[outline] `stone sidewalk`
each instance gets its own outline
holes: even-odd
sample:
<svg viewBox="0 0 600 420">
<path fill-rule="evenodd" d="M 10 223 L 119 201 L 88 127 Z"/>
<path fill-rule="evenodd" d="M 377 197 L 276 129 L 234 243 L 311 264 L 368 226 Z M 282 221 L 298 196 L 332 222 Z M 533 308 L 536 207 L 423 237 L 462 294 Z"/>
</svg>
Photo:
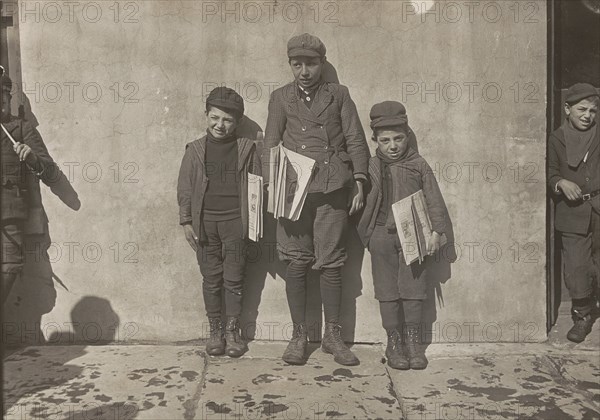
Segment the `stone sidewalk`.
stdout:
<svg viewBox="0 0 600 420">
<path fill-rule="evenodd" d="M 383 361 L 383 345 L 354 345 L 353 349 L 362 362 L 356 367 L 341 367 L 312 343 L 309 361 L 305 366 L 287 366 L 280 359 L 286 343 L 276 342 L 252 342 L 248 353 L 239 359 L 205 356 L 200 345 L 31 346 L 4 359 L 4 389 L 5 419 L 280 419 L 401 419 L 600 419 L 600 328 L 597 321 L 591 337 L 580 345 L 559 341 L 537 344 L 433 344 L 426 350 L 431 363 L 426 371 L 400 371 L 389 369 Z"/>
</svg>

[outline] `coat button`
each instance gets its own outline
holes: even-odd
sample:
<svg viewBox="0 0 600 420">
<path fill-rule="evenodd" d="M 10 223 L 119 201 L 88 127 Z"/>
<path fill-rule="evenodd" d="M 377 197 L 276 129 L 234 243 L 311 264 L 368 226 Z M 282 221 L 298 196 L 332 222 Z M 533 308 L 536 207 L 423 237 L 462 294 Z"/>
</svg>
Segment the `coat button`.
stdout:
<svg viewBox="0 0 600 420">
<path fill-rule="evenodd" d="M 328 150 L 328 146 L 323 147 L 326 149 L 324 150 Z"/>
<path fill-rule="evenodd" d="M 323 129 L 324 128 L 323 125 L 319 125 L 319 128 Z"/>
<path fill-rule="evenodd" d="M 588 177 L 586 177 L 586 182 L 589 182 L 590 178 Z"/>
<path fill-rule="evenodd" d="M 324 164 L 328 164 L 329 162 L 330 161 L 326 160 L 325 159 Z"/>
<path fill-rule="evenodd" d="M 304 125 L 302 128 L 303 133 L 304 132 L 306 131 L 306 127 Z"/>
<path fill-rule="evenodd" d="M 302 149 L 306 149 L 306 145 L 302 145 L 301 148 Z"/>
</svg>

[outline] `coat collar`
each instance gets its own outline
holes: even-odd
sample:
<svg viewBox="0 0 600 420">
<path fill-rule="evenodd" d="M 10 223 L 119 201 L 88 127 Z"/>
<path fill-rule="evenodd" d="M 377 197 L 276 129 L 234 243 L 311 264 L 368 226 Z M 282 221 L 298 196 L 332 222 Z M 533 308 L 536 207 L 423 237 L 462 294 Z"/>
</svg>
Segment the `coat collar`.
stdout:
<svg viewBox="0 0 600 420">
<path fill-rule="evenodd" d="M 237 138 L 238 148 L 238 154 L 237 171 L 243 171 L 246 160 L 252 151 L 252 147 L 254 146 L 254 141 L 245 138 L 239 137 Z M 205 165 L 207 136 L 205 134 L 204 136 L 190 143 L 194 149 L 198 158 L 204 168 Z"/>
<path fill-rule="evenodd" d="M 285 99 L 289 102 L 290 108 L 302 118 L 314 122 L 319 123 L 323 122 L 319 118 L 327 108 L 333 101 L 333 92 L 328 82 L 322 82 L 317 89 L 313 104 L 310 109 L 304 104 L 299 95 L 297 86 L 295 82 L 291 82 L 286 87 L 284 94 Z"/>
</svg>

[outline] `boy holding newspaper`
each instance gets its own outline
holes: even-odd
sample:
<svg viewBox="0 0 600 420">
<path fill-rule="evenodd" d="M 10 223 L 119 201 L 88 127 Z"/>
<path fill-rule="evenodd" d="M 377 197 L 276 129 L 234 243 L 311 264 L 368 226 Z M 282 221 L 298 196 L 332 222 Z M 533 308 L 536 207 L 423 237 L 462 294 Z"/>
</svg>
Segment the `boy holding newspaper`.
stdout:
<svg viewBox="0 0 600 420">
<path fill-rule="evenodd" d="M 365 208 L 358 225 L 358 232 L 364 245 L 368 247 L 371 254 L 375 297 L 379 302 L 383 326 L 387 333 L 388 339 L 386 354 L 389 366 L 396 369 L 424 369 L 428 363 L 421 345 L 422 302 L 426 297 L 426 282 L 427 260 L 422 265 L 420 256 L 431 255 L 438 251 L 448 225 L 446 217 L 447 212 L 444 201 L 433 173 L 428 163 L 419 154 L 409 147 L 408 122 L 405 108 L 400 102 L 386 101 L 373 106 L 370 113 L 370 125 L 373 130 L 372 140 L 377 143 L 376 155 L 369 160 L 370 187 L 366 194 Z M 405 257 L 409 255 L 406 251 L 416 254 L 419 261 L 407 264 Z M 397 206 L 408 202 L 408 210 L 395 214 Z M 417 232 L 420 228 L 425 234 L 420 247 Z M 419 213 L 415 198 L 424 197 Z M 412 242 L 401 242 L 400 238 L 410 237 Z M 398 322 L 402 310 L 405 323 Z M 402 346 L 402 331 L 406 347 Z M 421 228 L 427 225 L 432 229 Z M 414 222 L 420 218 L 422 223 Z"/>
<path fill-rule="evenodd" d="M 221 355 L 225 353 L 231 357 L 239 357 L 248 349 L 240 335 L 239 319 L 242 307 L 242 297 L 246 260 L 246 240 L 249 232 L 252 240 L 252 214 L 248 191 L 253 188 L 252 179 L 260 174 L 261 167 L 254 141 L 236 136 L 236 130 L 244 113 L 243 98 L 233 90 L 225 87 L 219 87 L 211 91 L 206 102 L 207 134 L 201 138 L 187 144 L 179 174 L 177 192 L 180 220 L 185 237 L 196 254 L 203 280 L 203 296 L 210 327 L 210 337 L 206 345 L 206 352 L 210 355 Z M 224 329 L 220 321 L 224 311 L 227 321 Z M 226 307 L 222 308 L 222 294 Z"/>
<path fill-rule="evenodd" d="M 346 259 L 345 238 L 349 215 L 361 209 L 363 204 L 362 182 L 366 180 L 369 151 L 355 105 L 346 87 L 338 84 L 323 81 L 321 74 L 325 60 L 326 48 L 320 39 L 307 33 L 289 39 L 287 53 L 294 81 L 274 91 L 271 97 L 265 135 L 265 159 L 272 163 L 269 155 L 275 146 L 284 152 L 279 161 L 290 158 L 299 162 L 298 154 L 312 162 L 305 197 L 300 197 L 302 209 L 289 217 L 273 212 L 278 219 L 277 232 L 277 246 L 280 259 L 288 263 L 285 276 L 286 293 L 293 323 L 293 336 L 282 358 L 288 364 L 302 364 L 306 362 L 307 333 L 305 319 L 306 302 L 306 277 L 309 269 L 320 270 L 320 284 L 324 315 L 326 323 L 322 341 L 322 350 L 333 355 L 336 362 L 345 365 L 355 365 L 360 362 L 342 341 L 339 323 L 342 281 L 341 271 Z M 304 188 L 306 170 L 296 172 L 298 188 Z M 280 171 L 281 178 L 286 174 Z"/>
</svg>

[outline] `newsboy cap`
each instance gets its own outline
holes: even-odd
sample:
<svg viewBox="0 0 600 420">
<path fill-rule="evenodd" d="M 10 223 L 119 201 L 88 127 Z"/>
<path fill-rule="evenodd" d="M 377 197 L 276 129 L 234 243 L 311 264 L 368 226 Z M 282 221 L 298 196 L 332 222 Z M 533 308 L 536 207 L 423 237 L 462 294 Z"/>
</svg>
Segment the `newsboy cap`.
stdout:
<svg viewBox="0 0 600 420">
<path fill-rule="evenodd" d="M 590 84 L 586 83 L 576 83 L 568 89 L 565 101 L 569 104 L 574 104 L 586 98 L 593 96 L 600 96 L 598 92 L 595 87 Z"/>
<path fill-rule="evenodd" d="M 235 112 L 241 117 L 244 113 L 244 107 L 243 98 L 233 89 L 225 87 L 217 87 L 211 91 L 206 101 L 206 109 L 208 110 L 210 106 L 214 106 L 218 108 L 221 108 Z"/>
<path fill-rule="evenodd" d="M 326 53 L 326 47 L 318 37 L 306 33 L 292 37 L 288 42 L 287 47 L 287 53 L 289 58 L 302 56 L 315 57 L 324 57 Z"/>
<path fill-rule="evenodd" d="M 371 118 L 370 126 L 372 129 L 386 127 L 399 126 L 406 125 L 408 122 L 405 106 L 399 102 L 393 101 L 386 101 L 373 105 L 370 112 L 370 120 Z"/>
</svg>

